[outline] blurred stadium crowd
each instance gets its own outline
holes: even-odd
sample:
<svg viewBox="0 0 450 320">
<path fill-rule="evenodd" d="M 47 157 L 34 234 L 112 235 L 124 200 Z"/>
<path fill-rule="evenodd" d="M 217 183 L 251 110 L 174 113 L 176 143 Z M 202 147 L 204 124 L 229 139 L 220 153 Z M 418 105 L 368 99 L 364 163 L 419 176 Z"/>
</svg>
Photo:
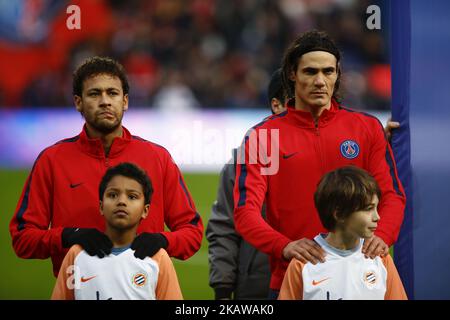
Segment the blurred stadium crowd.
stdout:
<svg viewBox="0 0 450 320">
<path fill-rule="evenodd" d="M 285 46 L 300 33 L 313 28 L 325 30 L 334 38 L 343 53 L 343 72 L 342 93 L 344 104 L 357 109 L 390 110 L 390 79 L 388 37 L 389 28 L 384 22 L 389 19 L 384 10 L 386 1 L 342 0 L 155 0 L 148 1 L 94 0 L 63 1 L 59 0 L 17 0 L 13 1 L 0 1 L 0 69 L 3 75 L 0 79 L 0 106 L 6 108 L 33 106 L 72 106 L 72 71 L 85 58 L 95 55 L 107 55 L 117 59 L 125 66 L 131 83 L 130 104 L 134 107 L 148 107 L 175 110 L 194 108 L 254 108 L 266 106 L 266 90 L 271 73 L 279 66 Z M 367 30 L 367 6 L 377 4 L 382 9 L 382 30 Z M 68 30 L 66 26 L 67 17 L 66 8 L 71 4 L 77 4 L 81 9 L 81 30 Z"/>
</svg>

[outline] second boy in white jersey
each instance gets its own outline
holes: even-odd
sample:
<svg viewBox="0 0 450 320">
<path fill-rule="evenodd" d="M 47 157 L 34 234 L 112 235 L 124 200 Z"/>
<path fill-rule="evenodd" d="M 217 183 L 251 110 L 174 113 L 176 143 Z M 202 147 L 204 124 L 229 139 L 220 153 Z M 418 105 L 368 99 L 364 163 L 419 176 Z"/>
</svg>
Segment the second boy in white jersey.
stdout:
<svg viewBox="0 0 450 320">
<path fill-rule="evenodd" d="M 365 257 L 361 250 L 364 240 L 372 237 L 380 218 L 377 211 L 378 204 L 381 193 L 375 179 L 362 169 L 352 166 L 348 166 L 333 171 L 327 174 L 321 179 L 314 197 L 315 204 L 322 223 L 329 233 L 317 235 L 314 240 L 326 251 L 325 262 L 316 264 L 304 263 L 296 259 L 291 260 L 282 284 L 279 299 L 330 300 L 354 299 L 373 300 L 399 300 L 408 299 L 392 259 L 389 255 L 372 259 Z"/>
</svg>

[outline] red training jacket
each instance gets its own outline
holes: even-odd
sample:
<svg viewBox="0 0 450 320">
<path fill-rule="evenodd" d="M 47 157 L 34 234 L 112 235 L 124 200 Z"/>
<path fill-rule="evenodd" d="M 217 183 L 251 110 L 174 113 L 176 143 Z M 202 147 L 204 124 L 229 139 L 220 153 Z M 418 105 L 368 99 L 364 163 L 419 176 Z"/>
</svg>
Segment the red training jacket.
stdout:
<svg viewBox="0 0 450 320">
<path fill-rule="evenodd" d="M 100 215 L 99 204 L 99 185 L 102 177 L 107 169 L 122 162 L 133 162 L 145 170 L 151 179 L 154 191 L 151 201 L 148 218 L 142 220 L 137 232 L 161 232 L 167 239 L 169 244 L 167 250 L 170 256 L 186 259 L 193 255 L 200 248 L 203 230 L 202 222 L 178 168 L 165 148 L 132 135 L 123 127 L 123 136 L 114 139 L 108 157 L 105 157 L 104 150 L 100 139 L 89 139 L 84 128 L 79 135 L 59 142 L 42 151 L 38 157 L 26 182 L 14 215 L 10 223 L 10 231 L 15 252 L 19 257 L 45 259 L 51 256 L 53 264 L 53 271 L 56 277 L 67 249 L 62 248 L 61 234 L 64 227 L 95 228 L 104 231 L 105 227 L 104 218 Z M 172 232 L 163 232 L 165 223 Z"/>
<path fill-rule="evenodd" d="M 234 211 L 236 228 L 245 239 L 260 250 L 270 255 L 272 276 L 270 288 L 279 290 L 289 262 L 282 257 L 282 251 L 288 243 L 305 237 L 311 239 L 320 232 L 325 232 L 315 207 L 313 196 L 319 181 L 325 173 L 346 165 L 355 165 L 364 169 L 371 173 L 379 184 L 382 194 L 378 209 L 381 218 L 375 234 L 383 239 L 387 245 L 392 245 L 396 240 L 402 223 L 405 204 L 405 195 L 397 173 L 392 151 L 385 137 L 383 127 L 375 117 L 343 108 L 333 100 L 330 110 L 323 111 L 316 126 L 311 113 L 293 109 L 293 100 L 289 100 L 287 111 L 278 115 L 274 115 L 252 128 L 257 140 L 250 138 L 248 133 L 244 141 L 245 151 L 245 161 L 241 160 L 237 167 L 236 182 L 234 191 L 235 205 Z M 279 167 L 276 174 L 266 175 L 261 174 L 261 170 L 270 166 L 262 155 L 254 157 L 256 146 L 270 156 L 274 145 L 267 143 L 276 132 L 271 129 L 278 129 L 279 139 L 278 161 Z M 260 211 L 265 199 L 267 207 L 267 223 L 261 216 Z M 267 139 L 261 134 L 267 132 Z"/>
</svg>

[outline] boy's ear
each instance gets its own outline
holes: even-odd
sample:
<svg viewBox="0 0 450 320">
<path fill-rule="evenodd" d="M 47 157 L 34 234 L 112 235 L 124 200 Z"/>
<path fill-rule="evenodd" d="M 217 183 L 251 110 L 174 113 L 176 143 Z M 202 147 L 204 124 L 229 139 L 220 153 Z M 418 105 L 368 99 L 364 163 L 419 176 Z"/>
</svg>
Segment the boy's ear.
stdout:
<svg viewBox="0 0 450 320">
<path fill-rule="evenodd" d="M 338 215 L 338 211 L 336 209 L 333 213 L 333 217 L 337 223 L 340 223 L 344 221 L 345 220 Z"/>
<path fill-rule="evenodd" d="M 149 211 L 150 204 L 146 204 L 144 207 L 143 215 L 142 213 L 141 219 L 145 219 L 148 215 L 148 211 Z"/>
<path fill-rule="evenodd" d="M 99 205 L 100 203 L 100 214 L 103 215 L 104 215 L 103 212 L 103 204 L 101 200 L 100 199 Z"/>
</svg>

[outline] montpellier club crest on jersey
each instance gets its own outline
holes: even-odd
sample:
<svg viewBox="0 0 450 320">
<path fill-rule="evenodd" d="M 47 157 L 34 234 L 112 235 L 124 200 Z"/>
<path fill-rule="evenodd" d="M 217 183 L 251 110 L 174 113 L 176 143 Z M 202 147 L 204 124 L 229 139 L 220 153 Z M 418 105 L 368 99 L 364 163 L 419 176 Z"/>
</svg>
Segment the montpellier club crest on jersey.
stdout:
<svg viewBox="0 0 450 320">
<path fill-rule="evenodd" d="M 134 287 L 140 288 L 144 286 L 147 282 L 147 280 L 148 276 L 146 272 L 142 271 L 135 273 L 132 277 L 132 283 Z"/>
<path fill-rule="evenodd" d="M 347 140 L 343 142 L 342 142 L 340 146 L 340 150 L 342 155 L 346 158 L 349 159 L 353 159 L 357 157 L 359 155 L 360 149 L 359 145 L 354 141 L 352 140 Z"/>
<path fill-rule="evenodd" d="M 379 279 L 378 273 L 374 270 L 366 270 L 368 271 L 364 272 L 363 279 L 363 281 L 365 285 L 368 289 L 372 289 L 376 287 L 378 283 L 378 277 Z"/>
</svg>

